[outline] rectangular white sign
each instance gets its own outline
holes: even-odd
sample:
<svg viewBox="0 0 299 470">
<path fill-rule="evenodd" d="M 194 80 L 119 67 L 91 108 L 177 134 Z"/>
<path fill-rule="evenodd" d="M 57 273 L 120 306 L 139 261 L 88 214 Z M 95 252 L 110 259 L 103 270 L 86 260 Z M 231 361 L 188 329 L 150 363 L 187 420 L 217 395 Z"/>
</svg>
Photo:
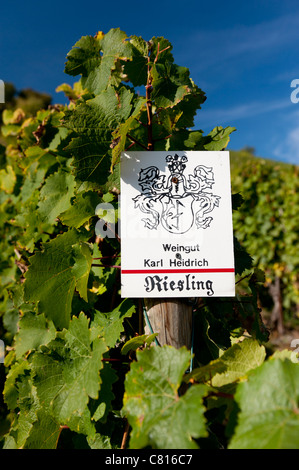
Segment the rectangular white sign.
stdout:
<svg viewBox="0 0 299 470">
<path fill-rule="evenodd" d="M 142 152 L 122 152 L 121 161 L 121 297 L 226 297 L 235 295 L 234 258 L 229 151 L 144 151 Z"/>
</svg>

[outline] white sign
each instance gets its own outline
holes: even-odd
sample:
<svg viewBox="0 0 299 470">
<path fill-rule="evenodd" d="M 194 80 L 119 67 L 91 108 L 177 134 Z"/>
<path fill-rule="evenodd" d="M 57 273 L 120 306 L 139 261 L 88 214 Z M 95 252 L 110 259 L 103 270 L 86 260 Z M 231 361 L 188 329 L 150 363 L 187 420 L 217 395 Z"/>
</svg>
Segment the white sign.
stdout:
<svg viewBox="0 0 299 470">
<path fill-rule="evenodd" d="M 122 152 L 121 162 L 121 297 L 226 297 L 235 295 L 234 258 L 229 155 L 228 151 L 146 151 L 142 152 Z"/>
</svg>

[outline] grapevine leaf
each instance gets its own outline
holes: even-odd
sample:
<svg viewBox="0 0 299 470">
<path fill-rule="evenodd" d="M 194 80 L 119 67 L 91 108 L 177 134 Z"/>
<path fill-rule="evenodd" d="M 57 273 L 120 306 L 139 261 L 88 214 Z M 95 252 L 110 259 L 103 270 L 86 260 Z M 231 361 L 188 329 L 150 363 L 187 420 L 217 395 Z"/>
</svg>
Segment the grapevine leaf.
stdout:
<svg viewBox="0 0 299 470">
<path fill-rule="evenodd" d="M 6 435 L 4 439 L 3 446 L 2 448 L 5 450 L 9 449 L 10 450 L 16 450 L 17 448 L 17 446 L 16 441 L 14 437 L 10 435 Z"/>
<path fill-rule="evenodd" d="M 106 35 L 101 34 L 96 37 L 85 36 L 78 41 L 73 48 L 67 55 L 67 62 L 65 68 L 65 72 L 71 75 L 76 75 L 81 74 L 82 87 L 87 89 L 93 93 L 97 94 L 106 89 L 110 82 L 115 85 L 120 83 L 122 76 L 121 69 L 118 71 L 117 63 L 120 59 L 127 60 L 132 57 L 132 49 L 129 44 L 126 34 L 118 28 L 110 30 Z"/>
<path fill-rule="evenodd" d="M 253 264 L 253 260 L 252 258 L 245 249 L 240 243 L 238 239 L 234 236 L 233 238 L 234 246 L 235 269 L 235 273 L 241 275 L 245 270 L 250 269 L 251 269 Z"/>
<path fill-rule="evenodd" d="M 114 347 L 116 343 L 124 329 L 123 324 L 124 318 L 131 317 L 135 310 L 135 306 L 129 299 L 125 299 L 120 305 L 111 312 L 107 313 L 103 313 L 99 311 L 96 311 L 91 327 L 93 329 L 100 335 L 104 337 L 108 347 Z"/>
<path fill-rule="evenodd" d="M 188 86 L 187 93 L 184 97 L 184 99 L 180 101 L 174 106 L 170 108 L 162 108 L 158 113 L 158 125 L 159 127 L 163 126 L 167 130 L 168 134 L 179 133 L 188 128 L 188 139 L 186 139 L 185 146 L 192 148 L 195 146 L 196 139 L 202 140 L 202 133 L 199 131 L 189 131 L 189 128 L 194 126 L 194 118 L 198 110 L 205 101 L 206 99 L 205 93 L 190 80 L 190 85 Z M 174 144 L 173 144 L 172 148 L 177 149 Z"/>
<path fill-rule="evenodd" d="M 128 354 L 131 351 L 135 351 L 142 346 L 146 345 L 150 345 L 158 335 L 158 333 L 154 333 L 150 335 L 143 334 L 145 335 L 139 335 L 135 337 L 132 338 L 125 343 L 120 352 L 124 355 Z"/>
<path fill-rule="evenodd" d="M 76 178 L 81 181 L 89 181 L 97 183 L 100 186 L 106 183 L 111 164 L 111 151 L 107 144 L 111 139 L 109 133 L 106 139 L 103 135 L 98 136 L 95 132 L 88 132 L 84 135 L 73 138 L 69 145 L 66 148 L 74 158 L 73 166 Z"/>
<path fill-rule="evenodd" d="M 90 411 L 88 407 L 86 407 L 83 412 L 77 410 L 73 412 L 67 423 L 68 428 L 73 431 L 80 434 L 84 434 L 90 436 L 91 438 L 95 437 L 96 430 L 94 424 L 91 420 L 91 416 Z"/>
<path fill-rule="evenodd" d="M 34 382 L 41 405 L 57 419 L 59 423 L 65 423 L 73 418 L 74 413 L 79 415 L 85 412 L 86 407 L 90 398 L 97 399 L 101 382 L 99 372 L 102 367 L 102 357 L 108 348 L 103 340 L 98 338 L 91 342 L 91 331 L 89 328 L 89 320 L 82 312 L 79 317 L 73 317 L 70 323 L 68 330 L 65 330 L 65 345 L 60 345 L 57 341 L 56 350 L 53 341 L 49 346 L 48 353 L 35 353 L 32 361 L 32 365 L 35 375 Z"/>
<path fill-rule="evenodd" d="M 255 269 L 249 280 L 249 285 L 252 295 L 243 295 L 237 294 L 238 301 L 235 305 L 235 313 L 237 313 L 239 317 L 239 320 L 243 327 L 255 338 L 260 341 L 268 342 L 269 336 L 269 332 L 263 322 L 261 315 L 261 310 L 259 306 L 258 293 L 259 283 L 263 283 L 265 278 L 264 274 L 261 270 Z"/>
<path fill-rule="evenodd" d="M 91 269 L 92 259 L 92 255 L 89 246 L 85 244 L 80 245 L 76 245 L 73 247 L 73 251 L 75 258 L 75 263 L 73 267 L 73 273 L 76 279 L 76 288 L 82 298 L 88 303 L 87 291 L 87 287 L 89 275 Z"/>
<path fill-rule="evenodd" d="M 219 358 L 212 361 L 207 365 L 194 369 L 191 373 L 186 376 L 186 381 L 193 379 L 199 382 L 205 382 L 210 381 L 213 387 L 220 387 L 239 380 L 245 376 L 248 372 L 262 364 L 265 358 L 265 348 L 259 345 L 258 341 L 250 339 L 244 339 L 244 340 L 234 344 L 222 354 Z"/>
<path fill-rule="evenodd" d="M 124 64 L 124 73 L 128 78 L 129 81 L 135 86 L 139 86 L 146 85 L 147 81 L 148 52 L 148 44 L 143 38 L 135 36 L 131 36 L 129 42 L 131 50 L 131 60 L 126 61 Z"/>
<path fill-rule="evenodd" d="M 178 390 L 185 372 L 188 367 L 190 359 L 190 353 L 184 348 L 178 350 L 169 346 L 165 346 L 161 348 L 153 347 L 147 350 L 137 352 L 137 362 L 132 363 L 130 372 L 126 375 L 124 401 L 124 411 L 132 428 L 130 443 L 130 448 L 143 448 L 147 446 L 164 449 L 186 448 L 185 449 L 197 448 L 197 445 L 192 438 L 197 438 L 206 436 L 204 409 L 202 402 L 206 389 L 205 385 L 195 385 L 189 388 L 183 396 L 179 396 Z"/>
<path fill-rule="evenodd" d="M 20 162 L 20 167 L 26 171 L 31 167 L 36 171 L 36 164 L 39 168 L 43 168 L 46 171 L 54 165 L 57 161 L 56 156 L 52 154 L 47 152 L 47 150 L 35 145 L 27 147 L 24 151 L 25 155 Z M 26 178 L 25 181 L 26 184 Z"/>
<path fill-rule="evenodd" d="M 65 118 L 64 123 L 69 129 L 73 129 L 77 134 L 66 148 L 74 157 L 74 164 L 76 177 L 83 181 L 91 181 L 102 185 L 106 183 L 109 174 L 111 162 L 111 146 L 113 138 L 112 133 L 121 122 L 129 118 L 132 108 L 133 93 L 127 87 L 122 87 L 117 92 L 114 88 L 110 87 L 95 98 L 79 105 L 75 110 L 65 113 Z"/>
<path fill-rule="evenodd" d="M 18 392 L 17 408 L 18 412 L 16 420 L 16 433 L 12 432 L 15 438 L 17 448 L 23 448 L 28 438 L 32 429 L 33 425 L 37 420 L 37 413 L 40 407 L 35 388 L 33 387 L 32 380 L 28 373 L 18 377 L 15 383 L 15 386 Z"/>
<path fill-rule="evenodd" d="M 65 172 L 57 172 L 47 178 L 45 183 L 40 192 L 40 201 L 38 205 L 38 210 L 42 217 L 43 221 L 52 224 L 54 223 L 56 218 L 63 212 L 69 208 L 71 199 L 74 195 L 75 183 L 75 179 L 73 175 Z"/>
<path fill-rule="evenodd" d="M 25 444 L 23 448 L 26 449 L 56 449 L 58 440 L 61 432 L 61 428 L 57 421 L 53 419 L 50 415 L 45 413 L 42 409 L 37 412 L 37 420 L 33 424 L 28 437 Z"/>
<path fill-rule="evenodd" d="M 19 324 L 19 330 L 16 336 L 16 358 L 19 358 L 25 353 L 32 350 L 37 349 L 42 345 L 47 345 L 50 341 L 54 339 L 56 334 L 56 330 L 52 322 L 46 320 L 43 314 L 37 315 L 32 312 L 25 312 L 21 318 Z"/>
<path fill-rule="evenodd" d="M 44 251 L 38 252 L 30 258 L 30 265 L 25 277 L 24 290 L 24 299 L 27 301 L 38 301 L 40 310 L 50 319 L 54 322 L 55 326 L 59 328 L 67 327 L 70 319 L 71 305 L 72 299 L 78 282 L 81 295 L 85 295 L 85 291 L 82 283 L 87 276 L 90 268 L 85 249 L 83 254 L 81 243 L 88 237 L 88 233 L 78 232 L 74 229 L 71 230 L 57 237 L 44 245 Z"/>
<path fill-rule="evenodd" d="M 97 433 L 94 438 L 87 437 L 87 441 L 91 449 L 111 449 L 113 448 L 110 442 L 110 437 Z"/>
<path fill-rule="evenodd" d="M 153 67 L 151 72 L 152 76 L 152 87 L 153 85 L 152 97 L 157 107 L 165 108 L 171 106 L 173 106 L 183 99 L 188 92 L 191 86 L 189 75 L 189 70 L 185 67 L 178 66 L 169 62 L 162 64 L 155 64 Z"/>
<path fill-rule="evenodd" d="M 66 61 L 64 72 L 72 76 L 76 76 L 81 74 L 88 86 L 88 82 L 87 78 L 100 63 L 100 55 L 101 41 L 91 36 L 84 36 L 78 41 L 77 41 L 71 50 L 67 55 L 67 63 Z"/>
<path fill-rule="evenodd" d="M 111 29 L 108 33 L 104 35 L 101 42 L 102 56 L 101 62 L 97 72 L 97 79 L 92 91 L 97 94 L 104 90 L 108 85 L 110 81 L 115 85 L 119 84 L 122 78 L 122 71 L 117 69 L 117 63 L 118 59 L 127 60 L 132 57 L 132 49 L 127 39 L 127 35 L 118 28 L 114 29 Z"/>
<path fill-rule="evenodd" d="M 105 362 L 103 367 L 100 372 L 100 376 L 102 383 L 99 393 L 98 399 L 91 403 L 90 407 L 92 414 L 92 421 L 100 421 L 104 423 L 107 421 L 107 417 L 112 407 L 112 401 L 114 400 L 115 396 L 112 390 L 112 386 L 119 379 L 109 363 Z"/>
<path fill-rule="evenodd" d="M 207 143 L 204 144 L 204 149 L 206 150 L 213 151 L 224 150 L 227 146 L 230 140 L 230 134 L 236 130 L 234 127 L 229 126 L 225 128 L 220 127 L 222 126 L 217 126 L 207 135 L 205 139 L 206 139 Z"/>
<path fill-rule="evenodd" d="M 15 186 L 16 180 L 16 176 L 14 171 L 11 165 L 7 165 L 6 169 L 1 169 L 0 172 L 0 189 L 5 192 L 9 194 L 13 192 Z"/>
<path fill-rule="evenodd" d="M 18 387 L 18 383 L 21 379 L 22 375 L 24 375 L 29 369 L 29 365 L 27 361 L 22 361 L 21 363 L 17 362 L 11 367 L 7 376 L 4 388 L 4 392 L 3 394 L 5 402 L 8 406 L 12 410 L 16 408 L 18 403 L 19 392 Z"/>
<path fill-rule="evenodd" d="M 127 140 L 127 136 L 138 118 L 145 107 L 146 101 L 144 98 L 139 98 L 136 105 L 134 110 L 130 116 L 125 122 L 120 124 L 118 128 L 113 133 L 113 138 L 116 145 L 113 145 L 112 156 L 112 169 L 119 160 L 122 151 L 125 150 L 125 145 Z"/>
<path fill-rule="evenodd" d="M 266 362 L 249 376 L 248 381 L 238 385 L 235 397 L 240 409 L 237 426 L 229 446 L 232 449 L 298 449 L 299 443 L 299 412 L 298 407 L 299 385 L 299 365 L 288 360 L 273 359 Z"/>
<path fill-rule="evenodd" d="M 229 383 L 239 380 L 246 375 L 250 371 L 261 365 L 264 362 L 266 354 L 265 348 L 258 343 L 258 341 L 249 338 L 235 344 L 230 348 L 219 358 L 219 362 L 225 366 L 225 371 L 216 374 L 212 380 L 212 385 L 216 387 L 220 387 Z"/>
<path fill-rule="evenodd" d="M 96 192 L 90 191 L 80 192 L 76 197 L 72 205 L 69 209 L 62 213 L 61 213 L 59 217 L 62 222 L 69 227 L 73 227 L 77 228 L 81 227 L 84 223 L 88 222 L 91 217 L 95 215 L 95 207 L 99 204 L 100 200 L 99 196 Z"/>
</svg>

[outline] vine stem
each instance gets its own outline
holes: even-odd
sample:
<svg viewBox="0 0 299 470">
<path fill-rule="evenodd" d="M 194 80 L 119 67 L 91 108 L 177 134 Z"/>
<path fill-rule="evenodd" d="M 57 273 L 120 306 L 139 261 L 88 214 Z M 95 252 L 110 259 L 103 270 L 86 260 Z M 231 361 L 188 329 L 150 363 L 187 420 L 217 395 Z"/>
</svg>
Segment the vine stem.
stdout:
<svg viewBox="0 0 299 470">
<path fill-rule="evenodd" d="M 122 441 L 121 445 L 121 449 L 125 449 L 129 434 L 129 430 L 130 426 L 127 420 L 126 419 L 126 423 L 124 432 Z"/>
<path fill-rule="evenodd" d="M 127 133 L 127 137 L 131 140 L 133 144 L 136 144 L 140 146 L 146 150 L 147 150 L 147 147 L 145 146 L 130 135 L 128 134 Z"/>
<path fill-rule="evenodd" d="M 151 94 L 153 90 L 152 82 L 152 78 L 150 64 L 150 60 L 151 50 L 149 45 L 148 54 L 147 74 L 146 95 L 147 117 L 148 140 L 147 145 L 147 150 L 151 151 L 154 150 L 153 127 L 153 122 L 152 103 Z M 160 54 L 170 48 L 170 46 L 166 47 L 160 51 L 160 43 L 158 43 L 157 53 L 154 62 L 155 65 L 157 61 Z"/>
<path fill-rule="evenodd" d="M 151 51 L 149 46 L 148 57 L 147 79 L 146 90 L 146 96 L 147 118 L 147 125 L 148 135 L 147 150 L 151 151 L 154 150 L 153 134 L 152 129 L 152 105 L 151 94 L 153 89 L 152 84 L 152 79 L 150 67 L 150 53 Z M 158 51 L 155 60 L 157 59 L 159 52 L 159 44 L 158 46 Z"/>
</svg>

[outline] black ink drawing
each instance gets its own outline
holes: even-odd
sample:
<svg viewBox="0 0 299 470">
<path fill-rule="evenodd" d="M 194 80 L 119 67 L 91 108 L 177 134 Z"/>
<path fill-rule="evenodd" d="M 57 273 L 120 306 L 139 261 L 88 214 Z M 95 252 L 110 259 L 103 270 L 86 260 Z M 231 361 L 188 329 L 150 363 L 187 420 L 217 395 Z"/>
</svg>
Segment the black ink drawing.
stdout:
<svg viewBox="0 0 299 470">
<path fill-rule="evenodd" d="M 157 229 L 160 223 L 168 232 L 176 234 L 182 234 L 187 232 L 195 223 L 196 227 L 205 229 L 209 227 L 213 218 L 205 215 L 212 212 L 214 208 L 219 206 L 220 196 L 213 195 L 210 191 L 214 182 L 213 168 L 202 165 L 196 166 L 193 171 L 193 175 L 189 173 L 188 178 L 183 174 L 188 160 L 186 156 L 179 156 L 176 154 L 173 156 L 169 154 L 166 158 L 170 175 L 166 182 L 166 176 L 160 173 L 159 169 L 155 166 L 150 166 L 140 171 L 138 182 L 141 187 L 142 193 L 134 198 L 135 208 L 139 208 L 143 212 L 149 215 L 149 217 L 142 219 L 148 229 Z"/>
</svg>

